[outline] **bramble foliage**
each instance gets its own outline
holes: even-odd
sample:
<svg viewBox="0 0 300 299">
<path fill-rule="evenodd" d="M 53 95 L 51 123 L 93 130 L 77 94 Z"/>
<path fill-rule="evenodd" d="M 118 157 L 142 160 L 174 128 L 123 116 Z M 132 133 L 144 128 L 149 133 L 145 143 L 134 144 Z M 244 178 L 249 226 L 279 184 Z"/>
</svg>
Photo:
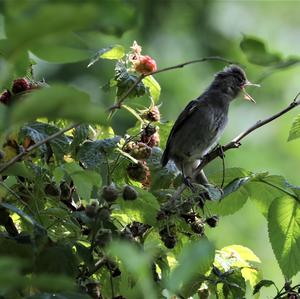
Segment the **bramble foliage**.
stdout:
<svg viewBox="0 0 300 299">
<path fill-rule="evenodd" d="M 279 265 L 285 278 L 290 280 L 300 269 L 299 249 L 300 245 L 300 188 L 287 183 L 283 177 L 264 173 L 253 173 L 240 168 L 227 168 L 222 193 L 219 188 L 223 180 L 222 171 L 209 177 L 212 187 L 195 186 L 196 193 L 186 190 L 176 200 L 172 197 L 183 181 L 174 164 L 170 163 L 163 169 L 159 163 L 172 123 L 161 122 L 159 108 L 161 87 L 151 74 L 156 70 L 155 60 L 149 56 L 143 56 L 136 42 L 131 50 L 115 44 L 93 52 L 74 32 L 92 35 L 94 29 L 111 34 L 121 34 L 135 22 L 129 6 L 120 1 L 115 5 L 105 0 L 102 10 L 92 2 L 85 4 L 39 3 L 31 1 L 16 5 L 15 1 L 6 1 L 5 6 L 5 36 L 0 41 L 1 64 L 6 73 L 1 78 L 1 86 L 8 89 L 0 97 L 1 164 L 0 199 L 0 299 L 27 299 L 144 298 L 244 298 L 247 286 L 256 295 L 262 287 L 274 285 L 273 281 L 263 279 L 259 267 L 260 260 L 250 249 L 240 245 L 233 245 L 218 249 L 206 238 L 206 230 L 217 229 L 219 217 L 238 212 L 248 200 L 252 201 L 268 221 L 269 239 Z M 47 61 L 65 63 L 90 60 L 86 65 L 95 68 L 100 67 L 104 59 L 110 60 L 113 78 L 108 78 L 104 89 L 112 91 L 116 98 L 110 100 L 136 119 L 135 126 L 126 129 L 125 136 L 116 136 L 105 107 L 91 101 L 89 94 L 62 82 L 49 86 L 44 82 L 37 82 L 29 70 L 35 62 L 32 54 Z M 256 38 L 244 36 L 240 46 L 250 62 L 272 68 L 287 66 L 297 61 L 268 51 L 263 42 Z M 277 291 L 276 298 L 297 298 L 297 286 L 288 281 L 282 290 Z M 289 140 L 300 137 L 299 116 L 291 129 Z M 140 96 L 148 101 L 148 107 L 142 107 L 131 101 Z M 22 159 L 5 166 L 20 153 Z M 118 120 L 118 109 L 111 112 L 113 118 Z M 60 131 L 74 123 L 71 131 Z M 115 17 L 106 15 L 103 11 L 111 11 Z"/>
</svg>

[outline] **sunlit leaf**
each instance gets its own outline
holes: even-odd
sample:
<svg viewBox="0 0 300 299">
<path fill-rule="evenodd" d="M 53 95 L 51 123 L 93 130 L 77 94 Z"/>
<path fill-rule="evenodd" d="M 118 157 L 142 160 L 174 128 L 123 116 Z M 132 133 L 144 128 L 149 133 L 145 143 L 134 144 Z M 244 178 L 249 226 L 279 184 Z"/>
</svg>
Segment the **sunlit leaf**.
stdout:
<svg viewBox="0 0 300 299">
<path fill-rule="evenodd" d="M 285 277 L 290 278 L 298 272 L 300 268 L 299 252 L 300 244 L 300 206 L 298 201 L 291 197 L 286 195 L 278 198 L 273 201 L 270 207 L 268 218 L 268 226 L 270 242 L 279 265 Z"/>
<path fill-rule="evenodd" d="M 119 45 L 116 45 L 112 46 L 99 50 L 91 60 L 87 67 L 89 67 L 91 66 L 100 59 L 102 58 L 103 59 L 118 60 L 122 58 L 125 54 L 125 51 L 123 46 Z"/>
<path fill-rule="evenodd" d="M 151 225 L 155 225 L 156 221 L 156 216 L 159 209 L 159 204 L 156 199 L 151 193 L 141 189 L 136 188 L 138 194 L 138 198 L 133 201 L 124 201 L 123 199 L 119 199 L 116 201 L 117 207 L 116 205 L 112 215 L 117 218 L 124 223 L 127 224 L 131 222 L 136 221 Z"/>
<path fill-rule="evenodd" d="M 142 80 L 144 84 L 149 90 L 150 95 L 154 103 L 157 103 L 159 99 L 161 90 L 161 88 L 159 84 L 155 79 L 153 76 L 148 76 Z"/>
<path fill-rule="evenodd" d="M 290 141 L 296 139 L 300 137 L 300 114 L 296 116 L 291 127 L 289 132 L 288 141 Z"/>
<path fill-rule="evenodd" d="M 86 170 L 81 167 L 78 164 L 74 163 L 68 163 L 63 165 L 63 169 L 69 174 L 73 181 L 75 185 L 77 191 L 80 197 L 84 199 L 88 199 L 90 198 L 93 187 L 94 186 L 100 187 L 101 183 L 101 177 L 97 172 L 90 170 Z"/>
</svg>

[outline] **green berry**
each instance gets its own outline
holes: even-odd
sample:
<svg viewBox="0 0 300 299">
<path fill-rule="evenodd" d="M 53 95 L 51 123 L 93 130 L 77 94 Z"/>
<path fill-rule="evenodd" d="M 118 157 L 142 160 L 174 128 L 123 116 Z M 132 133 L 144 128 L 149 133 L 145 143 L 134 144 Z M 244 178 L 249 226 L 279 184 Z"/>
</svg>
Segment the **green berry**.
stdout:
<svg viewBox="0 0 300 299">
<path fill-rule="evenodd" d="M 211 227 L 216 227 L 219 221 L 219 217 L 216 215 L 213 216 L 206 219 L 206 223 Z"/>
<path fill-rule="evenodd" d="M 133 200 L 137 199 L 138 194 L 136 190 L 132 186 L 126 185 L 123 190 L 123 199 L 127 201 Z"/>
<path fill-rule="evenodd" d="M 119 192 L 114 183 L 112 183 L 108 186 L 103 187 L 102 194 L 103 199 L 104 199 L 108 202 L 113 202 L 118 198 Z"/>
</svg>

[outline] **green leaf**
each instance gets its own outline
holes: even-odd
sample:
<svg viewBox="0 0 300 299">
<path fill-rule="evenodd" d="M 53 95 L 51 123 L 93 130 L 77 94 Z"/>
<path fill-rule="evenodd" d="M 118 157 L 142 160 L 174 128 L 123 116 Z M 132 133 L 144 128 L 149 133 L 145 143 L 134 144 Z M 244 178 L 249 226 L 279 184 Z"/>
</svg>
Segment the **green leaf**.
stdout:
<svg viewBox="0 0 300 299">
<path fill-rule="evenodd" d="M 269 238 L 275 255 L 279 265 L 285 277 L 289 279 L 299 271 L 300 267 L 299 251 L 300 245 L 300 206 L 298 201 L 291 197 L 286 195 L 274 200 L 270 207 L 268 218 L 268 222 Z"/>
<path fill-rule="evenodd" d="M 19 138 L 24 139 L 22 138 L 29 137 L 35 143 L 42 141 L 49 137 L 51 135 L 61 130 L 57 127 L 48 123 L 36 122 L 31 122 L 22 127 L 20 131 Z M 70 139 L 63 134 L 62 134 L 48 142 L 54 154 L 58 159 L 62 160 L 64 155 L 68 152 L 69 148 Z M 42 144 L 39 148 L 46 155 L 48 151 L 46 144 Z"/>
<path fill-rule="evenodd" d="M 238 190 L 233 193 L 230 194 L 224 198 L 223 198 L 217 202 L 211 201 L 207 201 L 205 204 L 210 211 L 214 213 L 222 216 L 229 215 L 233 214 L 242 208 L 246 202 L 249 196 L 249 195 L 245 188 L 241 186 Z"/>
<path fill-rule="evenodd" d="M 242 260 L 247 261 L 260 263 L 261 262 L 259 258 L 255 255 L 253 251 L 248 248 L 244 246 L 238 245 L 229 245 L 231 246 L 227 246 L 221 249 L 221 251 L 227 252 L 228 254 L 237 258 L 237 260 Z"/>
<path fill-rule="evenodd" d="M 157 103 L 159 99 L 161 91 L 161 88 L 159 84 L 155 79 L 153 76 L 147 76 L 147 77 L 142 80 L 142 81 L 144 84 L 149 90 L 150 95 L 154 103 Z"/>
<path fill-rule="evenodd" d="M 205 274 L 209 269 L 211 267 L 214 260 L 215 252 L 213 245 L 206 239 L 203 239 L 192 243 L 184 247 L 178 258 L 178 264 L 175 268 L 170 274 L 169 278 L 166 283 L 168 289 L 177 293 L 182 291 L 180 290 L 191 280 L 196 276 L 200 274 Z"/>
<path fill-rule="evenodd" d="M 8 109 L 5 105 L 1 104 L 0 107 L 0 133 L 1 135 L 3 131 L 7 129 L 8 119 Z"/>
<path fill-rule="evenodd" d="M 108 159 L 114 159 L 115 157 L 113 153 L 118 144 L 121 139 L 118 135 L 114 137 L 100 140 L 92 141 L 87 141 L 81 145 L 78 151 L 77 155 L 77 159 L 87 168 L 100 172 L 104 181 L 107 177 L 108 167 Z"/>
<path fill-rule="evenodd" d="M 26 298 L 27 299 L 90 299 L 91 297 L 85 294 L 78 293 L 74 292 L 66 292 L 62 293 L 42 293 L 31 296 Z"/>
<path fill-rule="evenodd" d="M 242 178 L 238 178 L 234 180 L 227 185 L 223 188 L 223 197 L 225 197 L 229 195 L 229 194 L 234 192 L 238 190 L 240 187 L 244 185 L 250 181 L 250 177 L 244 177 Z"/>
<path fill-rule="evenodd" d="M 24 100 L 18 102 L 13 108 L 11 112 L 11 120 L 13 124 L 17 124 L 34 120 L 40 117 L 46 117 L 52 119 L 61 118 L 81 122 L 88 122 L 105 124 L 107 116 L 104 110 L 101 106 L 92 103 L 89 98 L 88 94 L 70 86 L 54 85 L 51 87 L 33 91 L 24 98 Z"/>
<path fill-rule="evenodd" d="M 166 147 L 166 143 L 171 130 L 174 124 L 173 122 L 169 121 L 168 122 L 162 123 L 158 123 L 159 128 L 160 144 L 160 148 L 164 149 Z"/>
<path fill-rule="evenodd" d="M 119 98 L 131 88 L 131 86 L 135 84 L 139 78 L 137 75 L 129 73 L 125 65 L 122 61 L 118 61 L 116 64 L 115 69 L 115 79 L 117 83 L 117 98 Z M 146 91 L 145 84 L 144 86 L 143 82 L 139 82 L 129 94 L 128 97 L 139 97 L 144 95 Z"/>
<path fill-rule="evenodd" d="M 137 247 L 131 244 L 123 242 L 118 242 L 114 241 L 116 242 L 112 242 L 108 249 L 108 254 L 113 257 L 118 257 L 122 262 L 127 271 L 131 274 L 136 281 L 137 285 L 143 294 L 143 298 L 152 299 L 158 298 L 157 296 L 151 275 L 150 268 L 150 256 L 145 252 L 141 250 Z"/>
<path fill-rule="evenodd" d="M 87 139 L 88 139 L 89 129 L 89 125 L 87 124 L 84 124 L 77 126 L 73 132 L 73 139 L 71 145 L 72 151 L 76 152 L 78 146 L 82 143 Z"/>
<path fill-rule="evenodd" d="M 54 63 L 72 63 L 82 61 L 88 59 L 90 55 L 90 51 L 89 50 L 79 49 L 74 48 L 65 46 L 54 45 L 48 42 L 46 43 L 48 44 L 37 43 L 32 47 L 31 48 L 31 52 L 32 52 L 38 57 L 49 62 Z"/>
<path fill-rule="evenodd" d="M 35 287 L 39 289 L 41 291 L 56 292 L 63 291 L 74 290 L 75 289 L 75 285 L 72 279 L 69 277 L 62 275 L 54 274 L 56 275 L 46 274 L 38 274 L 40 275 L 32 276 L 28 283 L 31 287 Z"/>
<path fill-rule="evenodd" d="M 74 254 L 71 247 L 67 245 L 52 245 L 54 246 L 47 247 L 37 256 L 36 265 L 35 269 L 36 273 L 60 274 L 75 278 L 78 273 L 78 268 L 77 268 L 79 264 L 77 258 Z"/>
<path fill-rule="evenodd" d="M 241 40 L 240 46 L 242 50 L 246 56 L 249 62 L 255 64 L 265 66 L 275 65 L 281 62 L 282 62 L 282 58 L 280 54 L 270 52 L 266 47 L 263 41 L 256 37 L 255 37 L 244 35 L 242 41 Z"/>
<path fill-rule="evenodd" d="M 160 206 L 155 197 L 149 192 L 139 188 L 135 187 L 135 188 L 138 193 L 138 198 L 133 201 L 125 201 L 122 199 L 118 199 L 116 202 L 117 206 L 116 206 L 112 213 L 113 217 L 118 218 L 122 223 L 127 224 L 136 221 L 147 224 L 151 225 L 155 225 L 157 221 L 156 216 Z"/>
<path fill-rule="evenodd" d="M 2 257 L 13 258 L 17 261 L 21 263 L 20 264 L 17 268 L 21 268 L 25 266 L 31 266 L 34 260 L 34 252 L 33 247 L 30 241 L 30 237 L 28 235 L 28 239 L 27 241 L 19 242 L 17 240 L 10 238 L 12 239 L 1 237 L 0 240 L 0 270 L 1 268 Z"/>
<path fill-rule="evenodd" d="M 226 277 L 223 281 L 223 293 L 226 299 L 244 298 L 246 289 L 246 284 L 240 269 L 234 269 L 233 273 L 226 275 Z"/>
<path fill-rule="evenodd" d="M 275 285 L 275 283 L 274 282 L 270 280 L 264 280 L 266 279 L 262 280 L 256 284 L 253 291 L 253 295 L 259 292 L 262 287 L 268 287 L 272 285 L 276 286 Z"/>
<path fill-rule="evenodd" d="M 93 187 L 95 186 L 99 188 L 101 184 L 101 177 L 97 172 L 90 170 L 85 170 L 77 164 L 75 162 L 71 163 L 68 163 L 63 165 L 63 169 L 69 174 L 72 179 L 75 185 L 78 195 L 84 199 L 88 199 L 90 198 Z"/>
<path fill-rule="evenodd" d="M 168 163 L 163 169 L 161 166 L 161 161 L 162 151 L 159 147 L 155 147 L 153 148 L 152 149 L 151 155 L 147 161 L 147 166 L 149 167 L 151 174 L 151 191 L 156 190 L 165 189 L 169 188 L 172 182 L 172 181 L 176 176 L 178 172 L 178 171 L 174 163 Z"/>
<path fill-rule="evenodd" d="M 11 176 L 11 175 L 15 176 L 19 176 L 30 179 L 34 179 L 34 174 L 32 170 L 23 162 L 15 162 L 15 163 L 11 165 L 8 169 L 3 172 L 2 175 L 6 175 Z"/>
<path fill-rule="evenodd" d="M 11 7 L 10 18 L 7 18 L 6 27 L 6 32 L 9 42 L 9 46 L 6 53 L 8 54 L 10 58 L 17 57 L 19 52 L 25 49 L 29 49 L 43 38 L 50 36 L 54 36 L 64 32 L 68 32 L 85 28 L 96 20 L 97 16 L 97 10 L 95 6 L 90 4 L 81 4 L 71 5 L 60 3 L 44 4 L 42 5 L 37 5 L 28 18 L 26 10 L 17 13 L 13 11 L 15 7 Z M 79 10 L 81 13 L 77 14 Z"/>
<path fill-rule="evenodd" d="M 244 169 L 235 167 L 237 168 L 227 168 L 225 169 L 225 173 L 224 184 L 225 186 L 237 179 L 239 178 L 243 178 L 248 177 L 252 175 L 251 172 L 248 171 Z M 210 181 L 219 186 L 221 185 L 223 178 L 223 173 L 222 171 L 218 171 L 209 175 L 209 181 Z"/>
<path fill-rule="evenodd" d="M 288 141 L 290 141 L 296 139 L 300 137 L 300 114 L 296 116 L 292 124 L 292 126 L 289 132 Z"/>
<path fill-rule="evenodd" d="M 26 277 L 20 273 L 25 264 L 26 266 L 26 262 L 24 260 L 17 257 L 11 257 L 7 255 L 4 255 L 0 257 L 0 284 L 1 294 L 5 290 L 10 289 L 8 288 L 15 289 L 27 286 L 26 285 Z"/>
<path fill-rule="evenodd" d="M 114 60 L 118 60 L 122 58 L 125 54 L 125 51 L 123 46 L 119 45 L 115 45 L 105 48 L 104 48 L 98 51 L 97 52 L 91 60 L 87 67 L 89 67 L 91 66 L 101 58 L 104 59 Z"/>
<path fill-rule="evenodd" d="M 39 224 L 30 216 L 18 208 L 8 203 L 1 202 L 0 205 L 17 214 L 18 215 L 27 222 L 34 226 L 35 226 L 43 230 L 44 232 L 44 228 Z"/>
<path fill-rule="evenodd" d="M 264 177 L 256 176 L 250 183 L 245 186 L 245 188 L 249 194 L 251 201 L 253 201 L 261 213 L 266 217 L 268 216 L 269 207 L 274 199 L 282 196 L 286 195 L 285 191 L 286 192 L 293 194 L 292 190 L 288 188 L 285 178 L 281 176 L 269 175 L 271 176 L 262 176 Z"/>
</svg>

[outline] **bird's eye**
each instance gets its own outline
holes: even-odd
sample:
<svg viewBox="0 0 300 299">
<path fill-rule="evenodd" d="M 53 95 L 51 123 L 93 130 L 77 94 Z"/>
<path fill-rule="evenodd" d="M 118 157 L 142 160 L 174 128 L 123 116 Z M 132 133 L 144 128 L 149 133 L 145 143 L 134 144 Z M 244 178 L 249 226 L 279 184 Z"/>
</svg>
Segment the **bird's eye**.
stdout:
<svg viewBox="0 0 300 299">
<path fill-rule="evenodd" d="M 245 79 L 241 76 L 237 76 L 236 78 L 239 85 L 243 85 L 245 83 Z"/>
</svg>

